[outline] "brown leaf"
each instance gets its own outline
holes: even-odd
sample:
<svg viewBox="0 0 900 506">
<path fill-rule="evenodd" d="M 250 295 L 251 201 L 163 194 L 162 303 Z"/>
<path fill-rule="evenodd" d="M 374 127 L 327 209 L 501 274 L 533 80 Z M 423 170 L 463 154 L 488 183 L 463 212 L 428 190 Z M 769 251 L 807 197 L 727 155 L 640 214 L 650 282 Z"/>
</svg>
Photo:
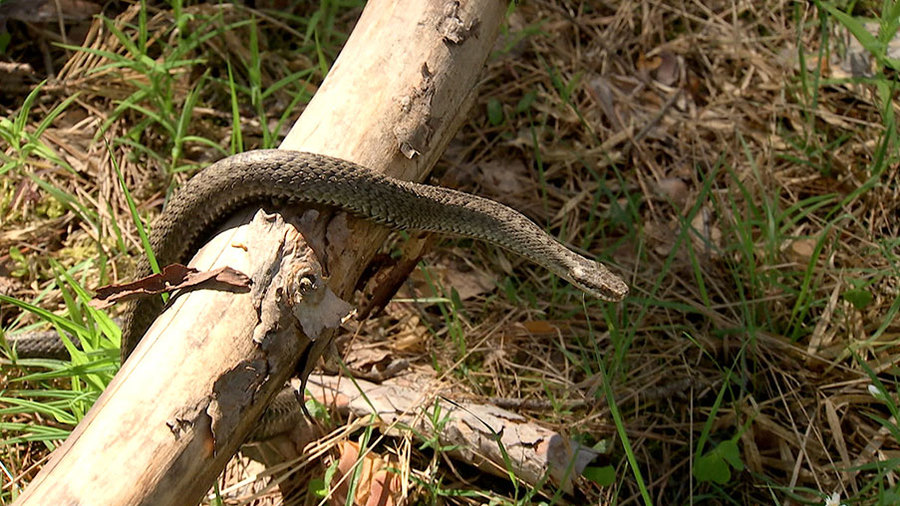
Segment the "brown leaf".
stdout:
<svg viewBox="0 0 900 506">
<path fill-rule="evenodd" d="M 344 505 L 349 490 L 350 480 L 354 478 L 356 464 L 361 466 L 353 500 L 353 505 L 378 506 L 392 506 L 399 503 L 402 498 L 402 490 L 400 480 L 400 476 L 389 469 L 397 469 L 398 465 L 371 452 L 366 453 L 359 463 L 359 444 L 349 441 L 345 441 L 339 444 L 340 458 L 336 477 L 343 478 L 331 498 L 330 503 L 336 505 Z"/>
<path fill-rule="evenodd" d="M 180 289 L 199 288 L 202 284 L 207 284 L 206 288 L 214 288 L 245 292 L 249 290 L 251 280 L 248 276 L 230 267 L 224 267 L 209 271 L 202 271 L 179 264 L 172 264 L 164 267 L 160 274 L 153 274 L 133 282 L 122 284 L 99 287 L 90 305 L 98 309 L 104 309 L 118 302 L 151 295 L 155 295 Z"/>
<path fill-rule="evenodd" d="M 363 370 L 375 367 L 387 365 L 392 359 L 390 351 L 386 349 L 379 349 L 367 347 L 350 347 L 344 360 L 346 364 L 356 370 Z"/>
<path fill-rule="evenodd" d="M 799 239 L 792 242 L 790 246 L 790 250 L 796 261 L 806 263 L 813 256 L 817 242 L 817 238 L 807 238 L 803 239 Z"/>
</svg>

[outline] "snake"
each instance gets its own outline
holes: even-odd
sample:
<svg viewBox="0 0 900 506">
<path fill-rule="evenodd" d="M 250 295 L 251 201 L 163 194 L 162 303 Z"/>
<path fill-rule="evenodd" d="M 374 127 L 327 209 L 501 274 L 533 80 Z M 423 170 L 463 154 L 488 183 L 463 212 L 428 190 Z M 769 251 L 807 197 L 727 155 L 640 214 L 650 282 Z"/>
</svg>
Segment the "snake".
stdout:
<svg viewBox="0 0 900 506">
<path fill-rule="evenodd" d="M 393 229 L 440 233 L 479 240 L 501 247 L 547 269 L 589 295 L 607 301 L 621 301 L 628 293 L 628 285 L 603 264 L 579 254 L 556 239 L 520 212 L 492 200 L 447 188 L 395 179 L 347 160 L 309 152 L 275 149 L 260 149 L 233 155 L 219 160 L 198 173 L 174 193 L 151 228 L 149 243 L 159 265 L 186 263 L 199 245 L 226 216 L 247 205 L 275 200 L 330 206 Z M 129 356 L 163 307 L 161 297 L 153 296 L 130 302 L 123 315 L 121 357 L 123 362 Z M 11 339 L 20 357 L 66 355 L 58 337 L 45 334 L 43 339 Z M 141 263 L 136 275 L 140 279 L 151 274 L 150 262 Z"/>
<path fill-rule="evenodd" d="M 317 204 L 337 208 L 393 229 L 432 232 L 475 239 L 501 247 L 544 267 L 589 295 L 608 301 L 621 301 L 628 292 L 628 286 L 604 265 L 579 254 L 564 245 L 518 211 L 489 199 L 451 189 L 395 179 L 346 160 L 309 152 L 274 149 L 248 151 L 225 158 L 209 166 L 190 179 L 170 200 L 152 227 L 149 242 L 159 264 L 186 263 L 199 244 L 223 218 L 243 206 L 277 199 L 295 203 Z M 162 307 L 158 296 L 138 300 L 125 315 L 122 344 L 123 360 L 131 353 Z M 150 274 L 149 263 L 144 263 L 139 278 Z"/>
</svg>

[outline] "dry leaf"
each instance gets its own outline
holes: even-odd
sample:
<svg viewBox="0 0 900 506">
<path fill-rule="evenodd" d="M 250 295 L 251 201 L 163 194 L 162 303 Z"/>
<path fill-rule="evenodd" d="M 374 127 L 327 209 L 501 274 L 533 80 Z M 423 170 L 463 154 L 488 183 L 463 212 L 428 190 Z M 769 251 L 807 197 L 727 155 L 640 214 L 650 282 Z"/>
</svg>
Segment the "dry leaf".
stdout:
<svg viewBox="0 0 900 506">
<path fill-rule="evenodd" d="M 172 264 L 164 267 L 160 274 L 153 274 L 133 282 L 129 283 L 99 287 L 90 303 L 93 308 L 104 309 L 118 302 L 151 295 L 155 295 L 180 289 L 197 288 L 202 284 L 206 288 L 215 288 L 244 292 L 249 290 L 251 280 L 248 276 L 230 267 L 224 267 L 209 271 L 202 271 L 179 264 Z"/>
<path fill-rule="evenodd" d="M 391 353 L 389 350 L 381 348 L 378 349 L 369 347 L 355 346 L 348 349 L 343 361 L 352 369 L 361 371 L 368 370 L 375 368 L 385 368 L 392 360 Z"/>
<path fill-rule="evenodd" d="M 790 248 L 790 252 L 795 259 L 801 262 L 807 262 L 812 256 L 814 252 L 817 240 L 813 238 L 808 238 L 804 239 L 799 239 L 792 242 Z"/>
<path fill-rule="evenodd" d="M 352 501 L 354 505 L 377 506 L 392 506 L 398 504 L 402 498 L 402 490 L 399 476 L 390 469 L 397 469 L 398 465 L 395 459 L 386 460 L 370 451 L 362 457 L 362 462 L 359 462 L 359 445 L 353 442 L 345 441 L 338 445 L 341 453 L 336 476 L 340 481 L 335 492 L 330 499 L 330 504 L 337 506 L 345 506 L 351 480 L 356 480 L 355 496 Z M 356 469 L 357 464 L 362 467 L 357 475 Z"/>
</svg>

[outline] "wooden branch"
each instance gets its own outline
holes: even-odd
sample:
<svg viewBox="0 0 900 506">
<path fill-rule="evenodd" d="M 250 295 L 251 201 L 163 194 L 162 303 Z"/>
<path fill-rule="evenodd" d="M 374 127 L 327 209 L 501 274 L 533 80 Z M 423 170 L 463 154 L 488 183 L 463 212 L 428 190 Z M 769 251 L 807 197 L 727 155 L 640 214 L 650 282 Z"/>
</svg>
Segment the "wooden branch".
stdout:
<svg viewBox="0 0 900 506">
<path fill-rule="evenodd" d="M 443 447 L 454 447 L 447 453 L 452 457 L 496 476 L 508 479 L 510 469 L 518 479 L 533 487 L 546 479 L 567 493 L 573 492 L 573 482 L 598 455 L 596 451 L 510 411 L 490 405 L 465 402 L 451 403 L 440 395 L 444 388 L 434 377 L 413 373 L 386 380 L 380 384 L 358 379 L 353 381 L 343 377 L 314 374 L 309 377 L 309 394 L 319 402 L 344 415 L 351 414 L 363 418 L 377 413 L 381 432 L 390 436 L 408 435 L 427 440 L 435 437 Z M 439 405 L 440 421 L 436 424 L 431 417 Z"/>
<path fill-rule="evenodd" d="M 310 342 L 295 335 L 292 313 L 303 307 L 308 314 L 319 315 L 315 308 L 340 306 L 321 288 L 310 290 L 327 272 L 329 287 L 341 295 L 350 293 L 366 263 L 387 232 L 364 221 L 322 213 L 304 232 L 305 240 L 290 224 L 300 223 L 297 213 L 285 213 L 287 218 L 256 216 L 252 211 L 235 217 L 230 224 L 247 224 L 221 232 L 191 262 L 201 268 L 229 265 L 251 276 L 253 283 L 245 294 L 206 290 L 177 297 L 173 305 L 160 317 L 96 405 L 21 496 L 16 504 L 191 504 L 199 501 L 255 424 L 266 403 L 279 391 Z M 280 147 L 313 151 L 343 158 L 398 177 L 422 179 L 464 118 L 465 107 L 494 41 L 507 2 L 495 0 L 464 2 L 433 0 L 371 0 L 321 88 Z M 316 350 L 323 348 L 331 332 L 326 330 L 313 342 Z M 319 316 L 301 316 L 304 328 Z"/>
</svg>

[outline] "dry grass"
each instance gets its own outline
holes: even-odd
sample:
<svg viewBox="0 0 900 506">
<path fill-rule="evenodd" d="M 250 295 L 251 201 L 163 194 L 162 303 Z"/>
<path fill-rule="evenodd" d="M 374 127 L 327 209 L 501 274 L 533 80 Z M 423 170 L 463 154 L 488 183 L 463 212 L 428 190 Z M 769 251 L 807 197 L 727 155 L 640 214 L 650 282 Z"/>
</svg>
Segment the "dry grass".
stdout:
<svg viewBox="0 0 900 506">
<path fill-rule="evenodd" d="M 822 82 L 837 71 L 834 59 L 818 59 L 821 47 L 836 31 L 821 29 L 819 14 L 811 5 L 778 2 L 677 2 L 622 0 L 602 4 L 535 0 L 520 5 L 509 18 L 509 35 L 487 69 L 478 103 L 444 157 L 445 180 L 519 208 L 567 242 L 610 259 L 632 287 L 632 297 L 619 306 L 590 302 L 546 273 L 494 249 L 467 243 L 444 243 L 426 256 L 427 272 L 445 288 L 456 288 L 463 306 L 392 303 L 385 313 L 362 323 L 353 342 L 377 345 L 424 368 L 437 364 L 460 391 L 474 397 L 579 401 L 572 410 L 543 405 L 523 413 L 588 443 L 606 443 L 617 482 L 604 488 L 583 479 L 576 502 L 633 504 L 644 501 L 610 411 L 609 388 L 653 503 L 816 503 L 835 492 L 864 504 L 886 499 L 896 482 L 897 434 L 885 428 L 897 399 L 886 402 L 869 392 L 875 378 L 895 397 L 896 387 L 900 183 L 896 150 L 875 83 Z M 40 138 L 72 171 L 32 152 L 0 181 L 0 289 L 30 301 L 56 278 L 49 259 L 68 267 L 101 255 L 85 272 L 85 283 L 126 277 L 138 244 L 103 138 L 112 140 L 112 150 L 146 216 L 159 211 L 172 172 L 221 156 L 202 144 L 186 142 L 173 161 L 173 137 L 139 111 L 112 112 L 148 78 L 99 68 L 109 61 L 84 53 L 50 49 L 58 78 L 44 87 L 27 118 L 30 132 L 62 100 L 75 98 Z M 252 61 L 246 45 L 248 25 L 200 43 L 188 56 L 208 59 L 204 66 L 173 69 L 167 87 L 177 116 L 190 90 L 201 89 L 189 129 L 226 148 L 231 141 L 231 110 L 225 62 Z M 319 82 L 318 63 L 282 42 L 303 32 L 287 17 L 258 17 L 263 90 L 291 72 L 311 68 L 310 82 Z M 14 38 L 4 59 L 33 67 L 20 81 L 1 87 L 2 116 L 15 117 L 45 63 L 32 45 Z M 704 482 L 692 472 L 702 438 L 704 455 L 734 438 L 744 467 L 720 484 Z M 17 444 L 1 450 L 5 467 L 27 478 L 45 455 L 40 447 Z M 469 469 L 442 469 L 444 488 L 483 488 L 501 496 L 511 490 L 479 480 Z M 97 213 L 91 224 L 38 187 L 29 173 L 51 183 Z M 245 146 L 257 147 L 267 135 L 255 108 L 241 102 L 240 121 Z M 332 59 L 359 11 L 340 11 L 322 47 Z M 300 90 L 286 86 L 265 98 L 264 109 L 280 116 Z M 86 45 L 123 54 L 122 44 L 107 31 L 89 31 Z M 104 11 L 123 27 L 136 19 L 138 9 L 123 2 Z M 160 5 L 149 17 L 151 35 L 170 25 L 172 12 Z M 409 466 L 424 477 L 434 474 L 426 456 L 413 453 Z M 46 37 L 45 29 L 9 24 L 14 36 Z M 418 271 L 404 291 L 431 295 Z M 54 291 L 41 301 L 44 308 L 63 309 L 62 298 Z M 226 8 L 225 23 L 248 18 L 242 7 Z M 235 81 L 247 84 L 251 72 L 235 63 Z M 425 486 L 414 486 L 414 496 L 437 500 Z M 18 314 L 5 306 L 0 316 L 6 327 Z M 213 6 L 192 7 L 198 19 Z M 22 153 L 3 145 L 9 160 Z M 23 252 L 24 261 L 8 254 L 11 247 Z M 869 464 L 886 462 L 883 472 Z"/>
</svg>

